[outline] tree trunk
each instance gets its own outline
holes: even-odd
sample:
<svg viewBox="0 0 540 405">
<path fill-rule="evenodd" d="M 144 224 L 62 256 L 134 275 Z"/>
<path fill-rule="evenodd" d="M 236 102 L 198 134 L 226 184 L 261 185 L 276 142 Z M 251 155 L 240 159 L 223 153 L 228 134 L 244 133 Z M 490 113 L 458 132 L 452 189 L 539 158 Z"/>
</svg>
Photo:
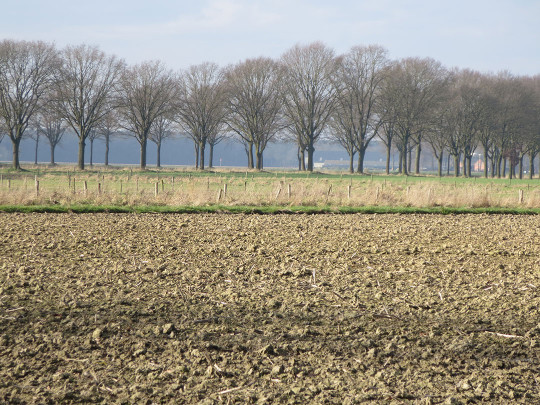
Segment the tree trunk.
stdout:
<svg viewBox="0 0 540 405">
<path fill-rule="evenodd" d="M 354 151 L 350 151 L 352 152 L 349 152 L 349 173 L 354 173 Z"/>
<path fill-rule="evenodd" d="M 314 148 L 313 141 L 311 138 L 309 141 L 308 149 L 308 165 L 307 170 L 311 172 L 313 172 L 314 166 L 314 160 L 313 162 L 314 154 Z"/>
<path fill-rule="evenodd" d="M 455 177 L 459 177 L 460 171 L 460 155 L 459 153 L 454 155 L 454 175 Z"/>
<path fill-rule="evenodd" d="M 205 142 L 199 142 L 199 166 L 200 170 L 204 170 L 205 168 L 205 155 L 204 157 L 205 149 Z"/>
<path fill-rule="evenodd" d="M 246 146 L 246 151 L 248 159 L 248 169 L 253 169 L 254 167 L 253 145 L 253 142 L 249 142 L 247 148 Z"/>
<path fill-rule="evenodd" d="M 407 165 L 407 176 L 410 172 L 411 174 L 412 162 L 412 148 L 407 147 L 408 151 L 408 153 L 407 160 L 408 158 Z"/>
<path fill-rule="evenodd" d="M 398 173 L 401 174 L 403 173 L 403 151 L 401 150 L 399 151 L 398 166 Z"/>
<path fill-rule="evenodd" d="M 503 161 L 502 155 L 499 154 L 497 158 L 497 162 L 496 174 L 498 178 L 501 178 L 502 170 L 502 159 Z"/>
<path fill-rule="evenodd" d="M 357 164 L 358 164 L 357 168 L 357 172 L 363 174 L 364 172 L 364 162 L 365 152 L 365 148 L 360 148 L 362 149 L 358 150 L 358 160 Z"/>
<path fill-rule="evenodd" d="M 484 178 L 488 179 L 488 148 L 484 146 L 483 150 L 484 152 L 484 168 L 483 170 L 484 174 Z"/>
<path fill-rule="evenodd" d="M 209 146 L 209 162 L 208 166 L 209 168 L 213 168 L 213 160 L 214 150 L 214 146 L 215 145 L 211 144 Z"/>
<path fill-rule="evenodd" d="M 50 147 L 50 165 L 53 166 L 55 165 L 55 144 L 54 146 L 51 142 Z"/>
<path fill-rule="evenodd" d="M 257 150 L 256 153 L 255 157 L 256 159 L 256 169 L 259 170 L 263 170 L 263 155 L 262 151 Z"/>
<path fill-rule="evenodd" d="M 92 137 L 90 140 L 90 159 L 89 164 L 90 162 L 90 167 L 94 166 L 93 165 L 93 146 L 94 140 Z"/>
<path fill-rule="evenodd" d="M 502 177 L 505 178 L 506 176 L 507 163 L 507 159 L 505 157 L 503 160 L 502 175 Z"/>
<path fill-rule="evenodd" d="M 40 135 L 36 134 L 35 147 L 35 155 L 34 164 L 37 165 L 38 163 L 38 150 L 39 140 L 39 136 Z"/>
<path fill-rule="evenodd" d="M 404 147 L 403 145 L 402 160 L 402 172 L 404 175 L 408 175 L 408 163 L 407 148 L 407 144 L 405 143 Z"/>
<path fill-rule="evenodd" d="M 442 177 L 443 165 L 443 151 L 441 151 L 441 152 L 438 158 L 437 157 L 438 169 L 438 177 Z"/>
<path fill-rule="evenodd" d="M 422 151 L 421 142 L 419 142 L 416 149 L 415 169 L 415 174 L 419 175 L 420 173 L 421 152 Z"/>
<path fill-rule="evenodd" d="M 140 149 L 140 167 L 141 169 L 145 169 L 146 167 L 146 159 L 147 143 L 147 139 L 145 136 L 144 138 L 140 143 L 141 148 Z"/>
<path fill-rule="evenodd" d="M 531 151 L 529 154 L 529 179 L 533 179 L 535 169 L 534 168 L 534 160 L 535 156 Z"/>
<path fill-rule="evenodd" d="M 20 165 L 19 156 L 20 144 L 20 137 L 15 141 L 14 142 L 12 138 L 13 154 L 13 169 L 17 170 L 21 169 Z"/>
<path fill-rule="evenodd" d="M 389 139 L 386 148 L 386 173 L 388 176 L 390 172 L 390 168 L 391 150 L 391 142 Z"/>
<path fill-rule="evenodd" d="M 305 149 L 301 149 L 300 152 L 300 170 L 302 171 L 306 171 L 305 158 Z"/>
<path fill-rule="evenodd" d="M 109 164 L 109 151 L 110 135 L 106 133 L 105 136 L 105 157 L 104 162 L 105 166 L 108 166 Z"/>
<path fill-rule="evenodd" d="M 462 173 L 463 177 L 469 177 L 469 173 L 468 168 L 469 157 L 468 156 L 464 154 L 463 163 L 463 168 Z"/>
<path fill-rule="evenodd" d="M 161 166 L 160 156 L 161 152 L 161 141 L 158 141 L 156 144 L 157 148 L 156 165 L 157 168 L 160 168 Z"/>
<path fill-rule="evenodd" d="M 524 155 L 521 155 L 519 159 L 519 163 L 518 172 L 519 179 L 523 179 L 523 163 Z"/>
<path fill-rule="evenodd" d="M 194 141 L 195 157 L 195 169 L 198 169 L 199 167 L 199 146 L 198 142 Z"/>
<path fill-rule="evenodd" d="M 85 169 L 84 159 L 85 149 L 85 137 L 79 137 L 79 141 L 78 160 L 78 167 L 81 171 Z"/>
</svg>

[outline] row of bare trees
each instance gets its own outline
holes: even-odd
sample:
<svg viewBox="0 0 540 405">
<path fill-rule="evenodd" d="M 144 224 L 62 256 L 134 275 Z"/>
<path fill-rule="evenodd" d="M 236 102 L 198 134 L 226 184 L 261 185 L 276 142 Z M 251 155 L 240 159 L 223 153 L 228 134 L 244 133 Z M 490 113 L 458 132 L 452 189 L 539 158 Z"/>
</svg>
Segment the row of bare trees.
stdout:
<svg viewBox="0 0 540 405">
<path fill-rule="evenodd" d="M 483 151 L 485 176 L 505 176 L 507 169 L 513 177 L 517 166 L 521 177 L 524 157 L 528 156 L 532 176 L 534 160 L 540 150 L 540 77 L 517 77 L 505 72 L 497 75 L 487 75 L 467 70 L 449 70 L 433 59 L 407 58 L 397 61 L 390 60 L 385 49 L 379 46 L 358 46 L 338 57 L 333 50 L 321 43 L 292 47 L 278 60 L 262 57 L 222 68 L 212 62 L 196 65 L 175 73 L 156 60 L 128 66 L 121 60 L 88 45 L 70 46 L 60 50 L 45 42 L 3 40 L 0 45 L 0 131 L 11 139 L 13 146 L 13 167 L 19 169 L 19 145 L 26 132 L 38 140 L 40 135 L 46 137 L 51 147 L 51 163 L 54 163 L 54 150 L 68 127 L 79 137 L 78 168 L 85 169 L 85 147 L 99 136 L 105 140 L 107 165 L 110 136 L 120 132 L 133 136 L 140 145 L 140 166 L 145 167 L 148 140 L 157 144 L 159 167 L 161 142 L 176 132 L 191 138 L 195 149 L 196 167 L 202 169 L 213 164 L 213 148 L 226 137 L 235 137 L 245 146 L 249 168 L 264 169 L 263 153 L 269 142 L 280 140 L 294 142 L 297 148 L 299 169 L 313 171 L 315 144 L 322 138 L 341 144 L 350 156 L 349 170 L 353 173 L 356 156 L 358 173 L 364 172 L 364 157 L 372 140 L 377 136 L 387 148 L 386 171 L 390 172 L 390 157 L 393 150 L 399 151 L 399 173 L 420 172 L 422 149 L 429 146 L 438 162 L 441 176 L 444 157 L 453 156 L 455 175 L 470 175 L 473 156 L 477 149 Z M 207 147 L 210 162 L 205 162 Z"/>
</svg>

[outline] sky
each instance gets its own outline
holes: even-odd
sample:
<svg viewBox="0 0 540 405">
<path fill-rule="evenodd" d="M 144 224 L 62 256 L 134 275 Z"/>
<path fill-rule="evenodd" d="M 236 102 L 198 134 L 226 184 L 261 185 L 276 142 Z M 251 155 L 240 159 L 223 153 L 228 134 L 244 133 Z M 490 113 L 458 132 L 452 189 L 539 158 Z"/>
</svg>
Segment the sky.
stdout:
<svg viewBox="0 0 540 405">
<path fill-rule="evenodd" d="M 4 0 L 1 9 L 0 39 L 41 40 L 54 43 L 60 48 L 66 45 L 91 44 L 132 64 L 148 60 L 160 60 L 174 71 L 208 61 L 224 66 L 258 56 L 277 58 L 294 45 L 320 41 L 333 48 L 337 54 L 346 53 L 352 46 L 376 44 L 386 47 L 390 58 L 431 57 L 447 67 L 467 68 L 490 74 L 505 70 L 517 75 L 540 75 L 540 0 L 328 0 L 146 0 Z"/>
</svg>

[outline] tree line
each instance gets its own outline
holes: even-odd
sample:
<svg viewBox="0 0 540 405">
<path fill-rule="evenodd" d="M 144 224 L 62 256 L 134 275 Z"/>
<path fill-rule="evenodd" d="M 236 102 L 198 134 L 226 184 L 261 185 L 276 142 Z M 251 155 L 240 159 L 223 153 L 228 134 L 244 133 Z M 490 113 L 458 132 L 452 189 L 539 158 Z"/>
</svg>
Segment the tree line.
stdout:
<svg viewBox="0 0 540 405">
<path fill-rule="evenodd" d="M 176 132 L 192 139 L 198 170 L 213 165 L 213 149 L 222 139 L 234 137 L 245 146 L 248 168 L 264 169 L 263 153 L 269 142 L 288 141 L 296 145 L 299 170 L 314 171 L 313 155 L 318 141 L 324 139 L 339 143 L 350 156 L 349 171 L 363 173 L 365 153 L 374 137 L 379 138 L 386 147 L 386 172 L 390 173 L 390 159 L 393 149 L 399 152 L 399 173 L 420 173 L 421 152 L 426 148 L 431 149 L 438 162 L 438 175 L 442 176 L 443 160 L 453 158 L 455 175 L 471 176 L 472 156 L 481 152 L 485 176 L 522 176 L 524 159 L 528 156 L 529 176 L 534 176 L 534 161 L 540 151 L 540 76 L 515 76 L 508 72 L 486 74 L 466 69 L 448 69 L 432 58 L 389 59 L 385 48 L 375 45 L 354 47 L 345 55 L 336 55 L 333 49 L 319 42 L 294 46 L 277 59 L 264 57 L 252 58 L 224 68 L 208 61 L 177 72 L 170 70 L 161 61 L 149 61 L 129 66 L 121 59 L 88 45 L 68 46 L 59 50 L 52 44 L 39 41 L 18 41 L 6 39 L 0 43 L 0 140 L 5 134 L 11 140 L 13 149 L 13 168 L 20 169 L 19 146 L 24 136 L 45 137 L 51 146 L 51 163 L 54 164 L 54 150 L 68 127 L 78 136 L 78 168 L 84 170 L 85 147 L 99 137 L 105 139 L 107 166 L 109 142 L 112 135 L 122 133 L 134 137 L 140 145 L 140 166 L 145 169 L 148 140 L 157 143 L 158 157 L 162 141 Z M 210 162 L 204 162 L 207 148 Z"/>
</svg>

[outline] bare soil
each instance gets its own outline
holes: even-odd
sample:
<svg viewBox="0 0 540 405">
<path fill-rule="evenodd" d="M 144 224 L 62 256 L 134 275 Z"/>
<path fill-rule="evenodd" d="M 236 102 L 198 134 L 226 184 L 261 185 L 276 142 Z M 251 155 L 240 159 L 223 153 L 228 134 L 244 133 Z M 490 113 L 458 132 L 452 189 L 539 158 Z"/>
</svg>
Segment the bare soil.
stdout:
<svg viewBox="0 0 540 405">
<path fill-rule="evenodd" d="M 540 403 L 540 216 L 434 215 L 278 215 L 29 214 L 0 214 L 0 403 L 327 403 Z"/>
</svg>

